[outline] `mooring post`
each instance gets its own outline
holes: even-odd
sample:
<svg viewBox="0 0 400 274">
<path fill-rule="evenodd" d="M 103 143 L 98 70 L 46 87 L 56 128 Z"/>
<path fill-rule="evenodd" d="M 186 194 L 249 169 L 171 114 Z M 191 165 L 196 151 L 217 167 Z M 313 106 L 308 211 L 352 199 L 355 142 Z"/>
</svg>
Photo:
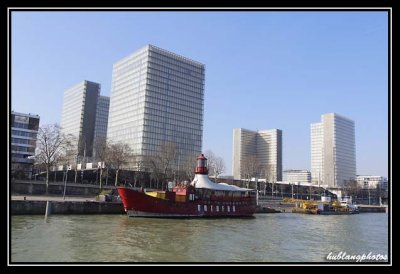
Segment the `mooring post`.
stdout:
<svg viewBox="0 0 400 274">
<path fill-rule="evenodd" d="M 46 206 L 45 217 L 48 217 L 51 213 L 51 202 L 49 201 L 47 201 Z"/>
</svg>

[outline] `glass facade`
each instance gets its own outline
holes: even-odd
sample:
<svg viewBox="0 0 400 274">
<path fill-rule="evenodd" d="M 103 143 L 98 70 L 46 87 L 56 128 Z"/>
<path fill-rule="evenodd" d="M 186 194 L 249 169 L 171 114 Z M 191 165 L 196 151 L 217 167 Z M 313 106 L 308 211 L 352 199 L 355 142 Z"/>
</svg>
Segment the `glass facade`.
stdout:
<svg viewBox="0 0 400 274">
<path fill-rule="evenodd" d="M 324 185 L 323 179 L 324 171 L 323 144 L 324 144 L 323 139 L 323 123 L 312 123 L 311 126 L 311 165 L 312 183 L 318 185 L 316 184 Z"/>
<path fill-rule="evenodd" d="M 64 92 L 63 106 L 61 122 L 61 129 L 64 134 L 71 134 L 77 138 L 76 146 L 78 147 L 80 157 L 83 156 L 91 157 L 93 148 L 94 139 L 96 135 L 101 136 L 106 136 L 107 132 L 108 106 L 109 97 L 100 96 L 100 84 L 84 80 L 78 84 L 69 89 Z"/>
<path fill-rule="evenodd" d="M 312 174 L 312 179 L 314 183 L 320 178 L 321 184 L 331 187 L 342 187 L 356 178 L 356 164 L 355 141 L 355 130 L 354 121 L 334 113 L 323 114 L 321 123 L 311 124 L 311 146 L 312 160 L 311 164 Z"/>
<path fill-rule="evenodd" d="M 83 81 L 73 87 L 69 89 L 64 92 L 63 103 L 62 115 L 61 120 L 61 124 L 62 132 L 66 134 L 71 134 L 77 137 L 81 135 L 83 124 L 83 119 L 85 100 L 85 81 Z"/>
<path fill-rule="evenodd" d="M 109 112 L 109 108 L 110 98 L 105 96 L 99 96 L 97 106 L 96 112 L 96 116 L 95 133 L 94 132 L 95 139 L 98 138 L 106 138 L 107 136 L 108 116 Z"/>
<path fill-rule="evenodd" d="M 153 46 L 148 45 L 116 63 L 113 67 L 112 91 L 110 105 L 110 115 L 108 125 L 108 139 L 114 142 L 121 142 L 129 144 L 135 155 L 148 156 L 155 156 L 160 149 L 162 144 L 169 143 L 175 144 L 179 152 L 179 157 L 177 165 L 184 165 L 183 161 L 187 155 L 196 155 L 201 153 L 202 143 L 203 115 L 204 85 L 204 65 L 197 62 Z"/>
<path fill-rule="evenodd" d="M 245 159 L 250 156 L 256 156 L 260 163 L 262 168 L 270 167 L 269 169 L 272 174 L 269 179 L 271 182 L 282 181 L 282 131 L 278 129 L 265 130 L 257 132 L 239 128 L 233 130 L 233 174 L 235 179 L 244 179 L 243 172 L 244 167 L 243 164 Z M 259 176 L 261 178 L 265 177 L 263 170 L 261 170 Z"/>
<path fill-rule="evenodd" d="M 34 160 L 27 158 L 35 155 L 36 143 L 39 126 L 40 117 L 37 115 L 12 112 L 11 115 L 11 146 L 12 172 L 19 170 L 23 170 L 26 174 L 26 176 L 30 176 Z"/>
</svg>

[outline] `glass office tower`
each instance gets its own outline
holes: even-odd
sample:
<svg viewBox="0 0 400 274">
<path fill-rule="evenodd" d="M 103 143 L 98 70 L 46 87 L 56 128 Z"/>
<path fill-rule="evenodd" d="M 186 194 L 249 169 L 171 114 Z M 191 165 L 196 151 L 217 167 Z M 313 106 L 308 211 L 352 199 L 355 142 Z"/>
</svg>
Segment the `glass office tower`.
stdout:
<svg viewBox="0 0 400 274">
<path fill-rule="evenodd" d="M 311 124 L 311 162 L 312 182 L 315 184 L 319 183 L 331 187 L 342 187 L 351 181 L 356 179 L 356 164 L 355 141 L 355 130 L 354 121 L 335 113 L 329 113 L 321 116 L 322 122 Z"/>
<path fill-rule="evenodd" d="M 110 111 L 107 136 L 110 141 L 126 143 L 131 147 L 133 153 L 138 156 L 155 156 L 164 144 L 174 144 L 178 150 L 178 159 L 176 165 L 183 166 L 188 156 L 193 157 L 201 152 L 202 142 L 205 68 L 203 64 L 148 44 L 143 48 L 115 63 L 113 67 L 112 88 L 110 103 Z M 135 165 L 132 161 L 129 165 L 134 169 Z"/>
</svg>

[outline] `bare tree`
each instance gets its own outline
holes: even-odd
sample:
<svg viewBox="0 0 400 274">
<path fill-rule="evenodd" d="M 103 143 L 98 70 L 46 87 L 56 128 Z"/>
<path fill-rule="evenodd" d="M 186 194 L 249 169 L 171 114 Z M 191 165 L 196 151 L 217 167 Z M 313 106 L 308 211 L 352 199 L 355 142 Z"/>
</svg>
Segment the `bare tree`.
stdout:
<svg viewBox="0 0 400 274">
<path fill-rule="evenodd" d="M 222 174 L 225 170 L 225 165 L 224 161 L 221 157 L 217 157 L 215 160 L 213 167 L 213 171 L 215 178 L 216 181 L 218 177 L 218 176 Z"/>
<path fill-rule="evenodd" d="M 37 136 L 37 153 L 35 159 L 38 164 L 44 164 L 46 168 L 46 193 L 48 193 L 49 177 L 49 172 L 51 167 L 55 165 L 62 156 L 66 146 L 70 145 L 70 140 L 67 139 L 64 134 L 61 133 L 59 125 L 55 124 L 40 126 Z"/>
<path fill-rule="evenodd" d="M 149 158 L 150 165 L 152 168 L 152 178 L 157 179 L 157 189 L 158 187 L 158 182 L 161 181 L 162 185 L 162 189 L 164 184 L 167 180 L 172 179 L 175 173 L 176 166 L 176 162 L 178 155 L 178 150 L 176 144 L 167 142 L 161 145 L 159 150 L 155 156 Z"/>
<path fill-rule="evenodd" d="M 107 155 L 107 162 L 114 168 L 116 172 L 115 177 L 115 186 L 117 186 L 118 180 L 118 174 L 122 166 L 129 162 L 130 158 L 132 157 L 132 153 L 130 148 L 128 144 L 124 143 L 113 143 L 115 144 L 110 144 Z"/>
<path fill-rule="evenodd" d="M 244 158 L 242 165 L 243 174 L 246 180 L 247 188 L 249 188 L 250 184 L 252 178 L 257 177 L 260 172 L 261 167 L 260 162 L 256 156 L 248 156 Z"/>
<path fill-rule="evenodd" d="M 69 135 L 66 135 L 67 140 L 68 140 L 64 148 L 64 151 L 62 155 L 59 159 L 59 162 L 66 166 L 66 168 L 63 177 L 64 189 L 63 194 L 63 198 L 65 201 L 66 190 L 68 178 L 68 171 L 70 170 L 70 166 L 71 162 L 76 164 L 76 154 L 77 152 L 75 144 L 76 144 L 76 139 L 74 135 L 70 134 L 68 134 Z M 76 165 L 75 167 L 75 175 L 76 173 Z"/>
<path fill-rule="evenodd" d="M 78 182 L 77 181 L 77 174 L 78 172 L 77 167 L 79 160 L 79 144 L 81 139 L 77 136 L 68 133 L 67 137 L 69 141 L 69 145 L 65 148 L 64 153 L 63 161 L 68 165 L 72 164 L 73 166 L 75 175 L 74 176 L 74 183 Z"/>
<path fill-rule="evenodd" d="M 359 195 L 360 186 L 358 185 L 357 181 L 353 179 L 354 180 L 349 180 L 344 183 L 343 188 L 345 195 L 350 196 L 354 196 Z"/>
<path fill-rule="evenodd" d="M 221 157 L 217 156 L 210 150 L 209 150 L 205 152 L 205 155 L 207 159 L 208 164 L 209 174 L 217 180 L 218 176 L 224 172 L 225 170 L 225 166 L 224 161 Z"/>
<path fill-rule="evenodd" d="M 207 159 L 208 168 L 209 170 L 209 172 L 210 176 L 212 171 L 210 170 L 214 164 L 216 156 L 215 155 L 212 150 L 206 150 L 204 154 Z"/>
<path fill-rule="evenodd" d="M 191 181 L 193 180 L 195 175 L 195 171 L 197 160 L 197 155 L 187 155 L 184 159 L 184 167 L 185 177 L 189 179 L 189 181 Z"/>
<path fill-rule="evenodd" d="M 271 183 L 271 187 L 272 195 L 273 196 L 275 181 L 276 183 L 276 170 L 275 165 L 270 164 L 266 164 L 268 165 L 264 166 L 263 171 L 265 179 L 264 191 L 264 195 L 266 195 L 266 189 L 267 183 Z"/>
<path fill-rule="evenodd" d="M 61 156 L 59 157 L 58 162 L 63 164 L 67 166 L 68 169 L 71 164 L 76 164 L 77 160 L 77 145 L 76 147 L 77 140 L 76 136 L 75 136 L 71 134 L 64 134 L 64 136 L 67 140 L 61 152 Z"/>
<path fill-rule="evenodd" d="M 103 169 L 107 167 L 108 167 L 107 156 L 107 154 L 110 149 L 110 145 L 105 137 L 99 137 L 95 140 L 94 145 L 95 157 L 96 161 L 100 161 L 100 174 L 99 185 L 100 191 L 102 188 L 102 181 Z"/>
<path fill-rule="evenodd" d="M 144 173 L 146 168 L 146 164 L 145 157 L 138 155 L 134 155 L 136 156 L 133 156 L 136 167 L 136 169 L 134 175 L 134 187 L 136 187 L 136 185 L 139 181 L 140 182 L 140 186 L 143 187 L 145 186 L 144 181 Z M 151 182 L 150 184 L 150 189 L 151 187 Z"/>
<path fill-rule="evenodd" d="M 81 165 L 81 169 L 83 169 L 83 165 L 86 154 L 86 150 L 85 139 L 82 135 L 78 136 L 72 134 L 68 134 L 67 139 L 69 140 L 69 144 L 67 148 L 65 148 L 65 152 L 64 157 L 63 159 L 64 163 L 72 164 L 73 165 L 74 173 L 75 173 L 74 178 L 74 183 L 77 183 L 78 171 L 78 164 L 80 161 Z"/>
<path fill-rule="evenodd" d="M 172 177 L 174 171 L 175 165 L 176 160 L 178 156 L 178 150 L 176 144 L 172 143 L 164 143 L 161 147 L 160 154 L 160 158 L 162 165 L 164 174 L 165 174 L 168 180 Z"/>
<path fill-rule="evenodd" d="M 149 157 L 148 160 L 150 168 L 151 168 L 150 179 L 156 181 L 156 189 L 159 189 L 159 182 L 163 180 L 164 176 L 161 170 L 161 165 L 158 157 Z"/>
</svg>

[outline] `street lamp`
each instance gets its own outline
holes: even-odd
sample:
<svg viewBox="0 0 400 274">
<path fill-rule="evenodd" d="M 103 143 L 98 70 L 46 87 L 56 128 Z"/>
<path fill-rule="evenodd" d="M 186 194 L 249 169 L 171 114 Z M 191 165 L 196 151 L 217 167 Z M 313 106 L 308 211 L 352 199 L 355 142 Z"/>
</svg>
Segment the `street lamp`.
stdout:
<svg viewBox="0 0 400 274">
<path fill-rule="evenodd" d="M 65 200 L 66 190 L 68 175 L 69 168 L 69 164 L 67 164 L 66 169 L 64 173 L 65 177 L 64 178 L 64 187 L 63 196 L 63 200 Z"/>
<path fill-rule="evenodd" d="M 368 185 L 368 196 L 369 206 L 370 204 L 370 189 Z"/>
<path fill-rule="evenodd" d="M 292 200 L 294 196 L 293 186 L 294 188 L 294 186 L 291 182 L 292 194 Z"/>
<path fill-rule="evenodd" d="M 98 181 L 99 168 L 97 168 L 96 173 L 96 182 L 95 180 L 96 186 Z"/>
<path fill-rule="evenodd" d="M 26 157 L 31 160 L 33 160 L 32 165 L 32 170 L 30 171 L 30 175 L 29 179 L 31 179 L 33 174 L 33 170 L 34 162 L 36 159 L 37 158 L 33 155 Z M 35 169 L 35 176 L 34 174 L 35 178 L 35 182 L 36 180 L 36 175 L 37 171 Z"/>
<path fill-rule="evenodd" d="M 68 171 L 68 167 L 64 173 L 64 177 L 65 175 L 64 180 L 64 187 L 63 196 L 63 200 L 65 200 L 66 189 L 67 177 Z"/>
</svg>

